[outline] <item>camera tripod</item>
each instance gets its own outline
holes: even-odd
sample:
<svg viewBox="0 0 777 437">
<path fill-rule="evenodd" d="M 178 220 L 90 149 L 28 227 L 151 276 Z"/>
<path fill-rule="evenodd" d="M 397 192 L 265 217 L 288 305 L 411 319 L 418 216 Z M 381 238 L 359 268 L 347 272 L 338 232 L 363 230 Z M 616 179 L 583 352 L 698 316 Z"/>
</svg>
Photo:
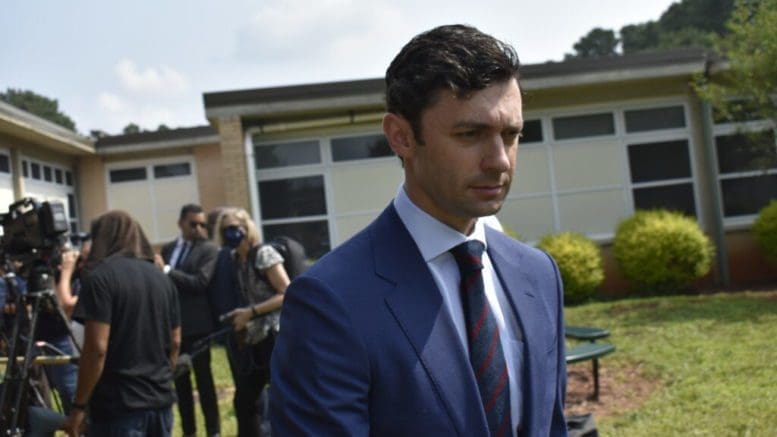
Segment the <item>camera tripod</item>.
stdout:
<svg viewBox="0 0 777 437">
<path fill-rule="evenodd" d="M 8 351 L 5 373 L 0 391 L 0 430 L 2 436 L 21 437 L 25 432 L 25 426 L 29 421 L 27 406 L 46 406 L 46 400 L 40 387 L 31 381 L 33 366 L 38 364 L 59 365 L 74 363 L 77 359 L 63 355 L 50 357 L 32 356 L 36 346 L 35 337 L 42 308 L 53 308 L 58 319 L 67 327 L 67 319 L 56 301 L 48 273 L 33 269 L 28 283 L 30 291 L 22 293 L 18 290 L 15 273 L 7 273 L 4 278 L 8 288 L 8 294 L 15 306 L 14 321 L 11 334 L 7 341 Z M 69 327 L 66 331 L 78 351 L 78 345 Z"/>
</svg>

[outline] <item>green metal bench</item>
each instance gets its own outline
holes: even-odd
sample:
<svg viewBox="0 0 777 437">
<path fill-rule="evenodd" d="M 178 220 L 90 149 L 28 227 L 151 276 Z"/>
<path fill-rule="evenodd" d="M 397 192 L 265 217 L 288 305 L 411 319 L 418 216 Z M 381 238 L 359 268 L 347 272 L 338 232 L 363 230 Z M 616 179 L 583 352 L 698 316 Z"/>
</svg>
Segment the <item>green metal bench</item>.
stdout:
<svg viewBox="0 0 777 437">
<path fill-rule="evenodd" d="M 608 337 L 610 334 L 609 330 L 600 328 L 584 326 L 566 326 L 565 331 L 565 336 L 568 338 L 593 342 L 599 339 Z"/>
<path fill-rule="evenodd" d="M 571 348 L 567 350 L 565 358 L 567 364 L 571 364 L 588 360 L 592 360 L 593 366 L 592 372 L 594 379 L 594 390 L 593 399 L 598 401 L 599 393 L 599 370 L 598 359 L 615 351 L 615 345 L 604 343 L 585 343 Z"/>
</svg>

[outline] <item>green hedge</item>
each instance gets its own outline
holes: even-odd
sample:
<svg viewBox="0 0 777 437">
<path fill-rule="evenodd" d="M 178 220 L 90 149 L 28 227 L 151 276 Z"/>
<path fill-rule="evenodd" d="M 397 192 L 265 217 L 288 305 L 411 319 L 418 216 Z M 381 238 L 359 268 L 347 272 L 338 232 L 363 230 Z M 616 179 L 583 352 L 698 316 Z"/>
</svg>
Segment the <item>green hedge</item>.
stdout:
<svg viewBox="0 0 777 437">
<path fill-rule="evenodd" d="M 593 242 L 581 234 L 570 232 L 559 233 L 561 234 L 549 235 L 540 240 L 538 247 L 551 255 L 558 264 L 564 287 L 565 303 L 572 304 L 584 302 L 593 296 L 604 279 L 604 273 L 601 254 L 598 246 Z"/>
<path fill-rule="evenodd" d="M 766 256 L 773 261 L 777 261 L 777 200 L 773 200 L 770 204 L 761 210 L 753 226 L 753 230 L 756 240 Z"/>
<path fill-rule="evenodd" d="M 702 231 L 695 220 L 677 213 L 664 210 L 638 211 L 634 216 L 620 223 L 616 232 L 613 250 L 615 258 L 623 274 L 639 291 L 653 293 L 663 293 L 677 291 L 688 286 L 692 281 L 703 276 L 710 271 L 713 254 L 713 247 L 709 239 Z"/>
</svg>

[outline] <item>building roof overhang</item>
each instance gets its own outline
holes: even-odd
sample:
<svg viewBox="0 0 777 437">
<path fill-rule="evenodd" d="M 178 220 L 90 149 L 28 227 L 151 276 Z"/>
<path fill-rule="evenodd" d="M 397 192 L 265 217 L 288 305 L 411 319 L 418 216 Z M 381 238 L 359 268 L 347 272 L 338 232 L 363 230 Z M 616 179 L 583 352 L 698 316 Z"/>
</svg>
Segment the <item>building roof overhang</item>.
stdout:
<svg viewBox="0 0 777 437">
<path fill-rule="evenodd" d="M 103 137 L 96 141 L 96 151 L 98 155 L 111 155 L 184 148 L 215 144 L 219 143 L 218 133 L 211 127 L 206 125 L 193 127 L 173 129 L 164 131 L 146 132 Z"/>
<path fill-rule="evenodd" d="M 215 125 L 221 117 L 239 117 L 243 119 L 274 119 L 358 111 L 382 109 L 385 102 L 385 84 L 382 78 L 360 80 L 204 93 L 203 98 L 207 118 Z M 565 88 L 673 77 L 686 77 L 705 72 L 711 59 L 710 55 L 704 49 L 681 49 L 669 51 L 592 59 L 576 59 L 559 62 L 526 65 L 521 68 L 521 85 L 524 90 L 537 93 L 547 90 L 557 90 Z"/>
<path fill-rule="evenodd" d="M 44 147 L 59 152 L 72 155 L 85 155 L 94 154 L 95 150 L 92 140 L 82 136 L 77 133 L 7 103 L 0 101 L 0 132 Z"/>
</svg>

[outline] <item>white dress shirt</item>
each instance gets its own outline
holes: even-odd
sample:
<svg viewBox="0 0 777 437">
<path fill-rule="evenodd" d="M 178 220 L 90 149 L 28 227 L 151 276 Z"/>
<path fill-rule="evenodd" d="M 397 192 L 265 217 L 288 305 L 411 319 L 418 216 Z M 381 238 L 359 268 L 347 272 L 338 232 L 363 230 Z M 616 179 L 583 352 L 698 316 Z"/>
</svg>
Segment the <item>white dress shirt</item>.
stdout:
<svg viewBox="0 0 777 437">
<path fill-rule="evenodd" d="M 459 269 L 449 250 L 468 240 L 479 240 L 487 247 L 483 220 L 478 220 L 472 233 L 468 236 L 461 233 L 436 219 L 415 205 L 401 186 L 393 202 L 395 208 L 400 218 L 418 247 L 439 289 L 459 335 L 459 339 L 465 351 L 469 353 L 464 313 L 459 291 L 460 279 Z M 522 398 L 519 383 L 522 375 L 516 374 L 522 367 L 522 339 L 515 313 L 512 308 L 486 250 L 482 259 L 484 268 L 483 277 L 485 293 L 498 327 L 509 378 L 510 403 L 513 435 L 521 421 Z"/>
<path fill-rule="evenodd" d="M 178 237 L 174 248 L 171 254 L 170 259 L 168 264 L 172 268 L 176 268 L 180 262 L 182 262 L 185 258 L 191 245 L 188 241 L 184 240 L 182 237 Z"/>
</svg>

